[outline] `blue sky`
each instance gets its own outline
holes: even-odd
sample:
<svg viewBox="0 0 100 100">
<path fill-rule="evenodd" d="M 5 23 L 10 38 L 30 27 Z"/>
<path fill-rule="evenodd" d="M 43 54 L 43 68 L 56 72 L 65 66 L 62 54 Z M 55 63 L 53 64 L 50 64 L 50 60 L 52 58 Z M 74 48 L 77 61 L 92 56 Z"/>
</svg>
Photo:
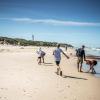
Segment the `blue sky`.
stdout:
<svg viewBox="0 0 100 100">
<path fill-rule="evenodd" d="M 60 42 L 69 43 L 75 46 L 79 46 L 83 44 L 87 46 L 98 47 L 100 47 L 100 4 L 100 0 L 0 0 L 0 36 L 16 37 L 20 38 L 24 38 L 30 40 L 33 33 L 35 37 L 35 40 L 51 41 Z"/>
</svg>

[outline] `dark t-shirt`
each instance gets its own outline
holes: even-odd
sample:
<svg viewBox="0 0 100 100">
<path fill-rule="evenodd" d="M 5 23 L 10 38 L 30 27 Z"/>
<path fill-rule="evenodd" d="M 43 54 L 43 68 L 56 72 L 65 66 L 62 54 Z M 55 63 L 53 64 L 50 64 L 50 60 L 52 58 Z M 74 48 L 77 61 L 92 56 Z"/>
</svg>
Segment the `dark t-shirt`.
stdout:
<svg viewBox="0 0 100 100">
<path fill-rule="evenodd" d="M 84 57 L 85 59 L 85 51 L 83 49 L 79 48 L 80 49 L 76 50 L 76 53 L 77 57 L 82 57 L 83 58 Z"/>
</svg>

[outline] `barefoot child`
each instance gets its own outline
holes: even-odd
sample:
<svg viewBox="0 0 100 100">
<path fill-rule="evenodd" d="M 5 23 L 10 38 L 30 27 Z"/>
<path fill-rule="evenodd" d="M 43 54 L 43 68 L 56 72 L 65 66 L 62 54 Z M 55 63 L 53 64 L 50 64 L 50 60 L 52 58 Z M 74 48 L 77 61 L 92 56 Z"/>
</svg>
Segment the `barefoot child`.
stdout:
<svg viewBox="0 0 100 100">
<path fill-rule="evenodd" d="M 41 64 L 41 48 L 39 48 L 38 52 L 37 50 L 38 57 L 37 62 L 38 60 L 38 64 Z"/>
<path fill-rule="evenodd" d="M 90 66 L 90 68 L 88 72 L 90 72 L 92 69 L 92 74 L 96 74 L 96 72 L 94 68 L 94 66 L 98 65 L 97 64 L 97 61 L 95 60 L 86 60 L 86 64 Z"/>
<path fill-rule="evenodd" d="M 44 57 L 46 53 L 45 52 L 40 49 L 42 48 L 39 48 L 38 52 L 37 50 L 38 58 L 37 60 L 39 65 L 40 64 L 42 63 L 42 60 L 44 64 Z"/>
<path fill-rule="evenodd" d="M 44 57 L 46 54 L 43 50 L 41 53 L 42 62 L 45 63 L 44 58 Z"/>
</svg>

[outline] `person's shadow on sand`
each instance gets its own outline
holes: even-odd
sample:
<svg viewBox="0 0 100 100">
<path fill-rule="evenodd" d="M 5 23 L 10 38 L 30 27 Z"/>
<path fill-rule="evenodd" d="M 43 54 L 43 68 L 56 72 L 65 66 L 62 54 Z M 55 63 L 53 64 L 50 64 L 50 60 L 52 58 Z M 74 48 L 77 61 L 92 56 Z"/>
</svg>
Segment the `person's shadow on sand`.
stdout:
<svg viewBox="0 0 100 100">
<path fill-rule="evenodd" d="M 44 63 L 45 66 L 54 66 L 53 63 Z"/>
<path fill-rule="evenodd" d="M 89 79 L 77 77 L 65 75 L 62 75 L 63 78 L 68 78 L 79 79 L 83 80 L 87 80 Z"/>
<path fill-rule="evenodd" d="M 65 75 L 60 76 L 63 78 L 68 78 L 79 79 L 83 80 L 87 80 L 89 79 L 77 77 Z M 56 72 L 55 72 L 56 74 L 58 73 Z"/>
</svg>

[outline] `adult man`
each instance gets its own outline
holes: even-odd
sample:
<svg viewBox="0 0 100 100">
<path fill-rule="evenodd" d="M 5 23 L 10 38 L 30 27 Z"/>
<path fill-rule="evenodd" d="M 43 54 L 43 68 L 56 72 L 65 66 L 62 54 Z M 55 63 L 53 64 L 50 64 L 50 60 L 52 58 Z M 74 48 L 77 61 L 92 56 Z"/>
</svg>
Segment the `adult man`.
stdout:
<svg viewBox="0 0 100 100">
<path fill-rule="evenodd" d="M 83 60 L 83 58 L 85 62 L 86 61 L 85 54 L 85 49 L 84 51 L 85 46 L 83 45 L 81 49 L 80 47 L 77 51 L 76 49 L 76 55 L 78 59 L 77 58 L 77 63 L 78 73 L 79 71 L 82 72 L 82 68 Z"/>
<path fill-rule="evenodd" d="M 69 60 L 69 58 L 63 51 L 60 47 L 60 44 L 58 44 L 57 47 L 53 52 L 53 53 L 57 67 L 59 68 L 57 68 L 57 72 L 58 76 L 60 74 L 62 77 L 62 72 L 60 66 L 59 66 L 61 59 L 61 53 L 63 53 Z"/>
</svg>

